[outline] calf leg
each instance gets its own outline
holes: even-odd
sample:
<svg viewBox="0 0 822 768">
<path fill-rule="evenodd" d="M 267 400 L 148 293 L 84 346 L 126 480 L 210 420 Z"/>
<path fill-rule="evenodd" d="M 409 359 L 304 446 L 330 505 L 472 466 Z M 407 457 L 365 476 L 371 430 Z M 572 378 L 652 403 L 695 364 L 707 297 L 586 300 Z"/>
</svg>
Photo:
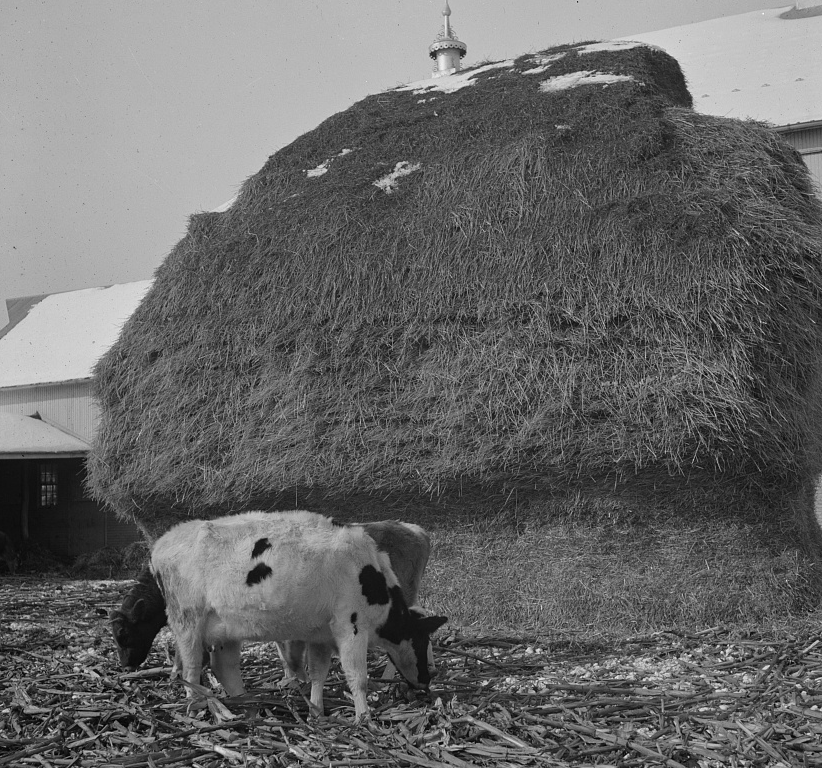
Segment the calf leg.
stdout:
<svg viewBox="0 0 822 768">
<path fill-rule="evenodd" d="M 427 665 L 430 678 L 436 677 L 437 669 L 434 659 L 433 648 L 433 643 L 429 638 L 429 642 L 427 652 Z"/>
<path fill-rule="evenodd" d="M 242 695 L 245 691 L 240 670 L 241 644 L 237 641 L 230 641 L 214 647 L 211 653 L 211 669 L 225 690 L 228 696 L 232 697 Z"/>
<path fill-rule="evenodd" d="M 306 675 L 305 664 L 306 643 L 299 641 L 289 641 L 282 643 L 276 643 L 277 649 L 282 663 L 284 674 L 279 684 L 280 687 L 284 687 L 290 684 L 297 679 L 304 682 L 308 679 Z"/>
<path fill-rule="evenodd" d="M 309 643 L 307 651 L 309 680 L 311 680 L 311 713 L 317 716 L 322 716 L 324 712 L 323 693 L 323 687 L 331 664 L 332 648 L 329 644 Z"/>
<path fill-rule="evenodd" d="M 181 662 L 178 644 L 175 641 L 175 650 L 174 657 L 172 660 L 167 643 L 164 648 L 166 656 L 166 661 L 172 666 L 170 676 L 172 680 L 176 678 L 182 674 Z M 203 646 L 202 663 L 203 668 L 210 664 L 210 655 L 208 650 Z"/>
<path fill-rule="evenodd" d="M 177 639 L 177 654 L 182 672 L 182 679 L 191 685 L 186 687 L 186 694 L 188 698 L 196 700 L 190 705 L 194 708 L 204 705 L 204 701 L 193 686 L 199 686 L 201 682 L 204 649 L 199 633 L 196 629 L 182 630 L 172 628 Z"/>
<path fill-rule="evenodd" d="M 350 633 L 343 639 L 337 641 L 341 665 L 354 701 L 356 720 L 370 720 L 367 699 L 367 655 L 368 639 L 365 632 L 360 632 L 356 634 Z"/>
<path fill-rule="evenodd" d="M 394 678 L 397 672 L 396 668 L 391 660 L 389 659 L 383 671 L 381 678 L 384 680 L 388 680 Z"/>
</svg>

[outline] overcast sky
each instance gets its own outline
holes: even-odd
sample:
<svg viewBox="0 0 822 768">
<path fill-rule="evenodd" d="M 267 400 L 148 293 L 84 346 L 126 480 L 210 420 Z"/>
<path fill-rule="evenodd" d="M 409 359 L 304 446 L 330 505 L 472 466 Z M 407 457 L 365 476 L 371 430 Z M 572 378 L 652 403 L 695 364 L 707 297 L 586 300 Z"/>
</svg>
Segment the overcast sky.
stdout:
<svg viewBox="0 0 822 768">
<path fill-rule="evenodd" d="M 441 27 L 443 0 L 7 0 L 0 2 L 0 325 L 6 323 L 6 298 L 148 279 L 183 233 L 190 213 L 216 208 L 234 196 L 240 184 L 262 166 L 269 155 L 368 94 L 431 76 L 427 48 Z M 452 27 L 469 48 L 464 65 L 509 57 L 567 42 L 617 37 L 788 4 L 755 0 L 450 0 Z"/>
</svg>

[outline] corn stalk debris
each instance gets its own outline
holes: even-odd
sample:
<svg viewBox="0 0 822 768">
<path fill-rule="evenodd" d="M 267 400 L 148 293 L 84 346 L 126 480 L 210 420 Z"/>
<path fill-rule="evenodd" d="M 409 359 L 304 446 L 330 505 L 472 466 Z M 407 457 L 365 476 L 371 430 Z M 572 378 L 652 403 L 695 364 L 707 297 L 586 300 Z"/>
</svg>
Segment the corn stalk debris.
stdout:
<svg viewBox="0 0 822 768">
<path fill-rule="evenodd" d="M 128 582 L 8 578 L 0 581 L 0 766 L 149 768 L 183 766 L 337 766 L 518 766 L 651 765 L 672 768 L 822 765 L 822 640 L 807 630 L 764 634 L 716 627 L 693 633 L 661 633 L 614 642 L 507 636 L 480 636 L 457 632 L 440 637 L 436 655 L 440 671 L 428 700 L 417 699 L 395 681 L 382 681 L 376 656 L 370 668 L 373 724 L 369 727 L 354 724 L 347 688 L 338 667 L 328 680 L 325 718 L 310 718 L 305 690 L 279 688 L 281 670 L 274 647 L 252 643 L 244 652 L 243 671 L 250 693 L 238 700 L 212 696 L 205 711 L 188 714 L 181 682 L 170 680 L 170 637 L 162 633 L 144 667 L 131 673 L 119 669 L 107 626 L 107 611 L 118 604 Z"/>
</svg>

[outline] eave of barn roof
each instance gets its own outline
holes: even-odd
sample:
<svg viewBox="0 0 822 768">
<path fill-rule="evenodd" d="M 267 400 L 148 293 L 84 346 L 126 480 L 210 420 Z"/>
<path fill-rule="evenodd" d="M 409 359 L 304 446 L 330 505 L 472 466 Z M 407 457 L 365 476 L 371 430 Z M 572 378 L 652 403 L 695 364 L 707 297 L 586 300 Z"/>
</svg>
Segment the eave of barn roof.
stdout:
<svg viewBox="0 0 822 768">
<path fill-rule="evenodd" d="M 49 424 L 38 418 L 16 414 L 0 413 L 0 460 L 31 458 L 61 458 L 86 456 L 90 446 L 85 441 Z"/>
</svg>

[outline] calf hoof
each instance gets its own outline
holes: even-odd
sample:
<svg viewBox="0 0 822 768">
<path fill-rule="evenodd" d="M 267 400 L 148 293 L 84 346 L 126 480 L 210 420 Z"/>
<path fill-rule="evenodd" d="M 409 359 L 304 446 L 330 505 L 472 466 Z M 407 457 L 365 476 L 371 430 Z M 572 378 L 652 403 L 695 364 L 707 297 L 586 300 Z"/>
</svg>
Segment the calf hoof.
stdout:
<svg viewBox="0 0 822 768">
<path fill-rule="evenodd" d="M 248 707 L 245 711 L 245 718 L 248 720 L 256 720 L 262 717 L 260 708 L 255 705 Z"/>
<path fill-rule="evenodd" d="M 200 697 L 190 699 L 185 712 L 189 715 L 197 714 L 208 708 L 208 699 L 205 697 L 200 696 Z"/>
<path fill-rule="evenodd" d="M 296 677 L 282 677 L 277 683 L 278 689 L 283 690 L 299 690 L 302 684 L 300 680 Z"/>
</svg>

